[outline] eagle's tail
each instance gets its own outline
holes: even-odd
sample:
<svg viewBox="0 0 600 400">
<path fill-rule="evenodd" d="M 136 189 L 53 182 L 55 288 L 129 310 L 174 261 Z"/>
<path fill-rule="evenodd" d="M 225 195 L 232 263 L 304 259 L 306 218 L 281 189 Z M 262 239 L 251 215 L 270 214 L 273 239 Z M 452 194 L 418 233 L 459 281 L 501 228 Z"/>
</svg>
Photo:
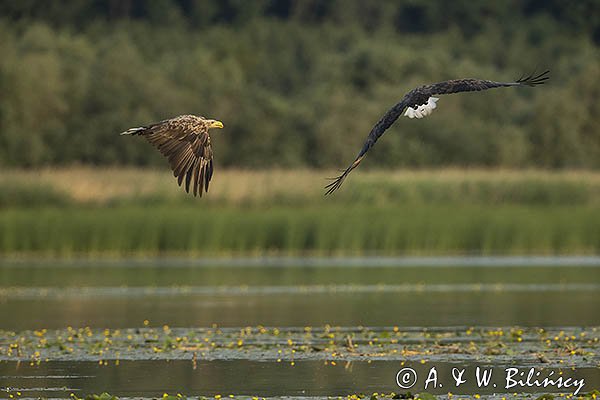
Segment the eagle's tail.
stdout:
<svg viewBox="0 0 600 400">
<path fill-rule="evenodd" d="M 135 128 L 131 128 L 127 130 L 120 133 L 120 135 L 135 135 L 143 133 L 146 129 L 145 127 L 137 127 Z"/>
<path fill-rule="evenodd" d="M 515 81 L 516 84 L 533 87 L 539 85 L 544 84 L 547 79 L 548 81 L 550 72 L 551 71 L 547 70 L 537 75 L 534 73 L 527 76 L 523 76 Z"/>
</svg>

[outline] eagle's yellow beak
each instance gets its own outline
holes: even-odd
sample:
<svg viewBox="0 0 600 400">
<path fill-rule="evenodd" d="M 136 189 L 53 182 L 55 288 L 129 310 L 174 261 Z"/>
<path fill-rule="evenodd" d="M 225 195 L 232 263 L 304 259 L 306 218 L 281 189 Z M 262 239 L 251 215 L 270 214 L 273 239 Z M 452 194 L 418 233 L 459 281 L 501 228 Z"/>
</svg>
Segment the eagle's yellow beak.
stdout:
<svg viewBox="0 0 600 400">
<path fill-rule="evenodd" d="M 210 126 L 210 128 L 215 128 L 222 129 L 224 126 L 222 122 L 217 120 L 212 120 Z"/>
</svg>

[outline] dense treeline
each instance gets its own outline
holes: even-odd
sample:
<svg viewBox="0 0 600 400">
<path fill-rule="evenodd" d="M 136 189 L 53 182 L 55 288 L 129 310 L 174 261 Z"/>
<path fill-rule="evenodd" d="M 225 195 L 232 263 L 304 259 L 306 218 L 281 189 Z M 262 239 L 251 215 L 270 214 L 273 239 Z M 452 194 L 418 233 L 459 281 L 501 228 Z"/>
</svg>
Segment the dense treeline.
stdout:
<svg viewBox="0 0 600 400">
<path fill-rule="evenodd" d="M 433 117 L 418 121 L 404 119 L 387 133 L 384 144 L 375 147 L 367 165 L 393 166 L 479 165 L 484 166 L 600 167 L 600 101 L 600 1 L 513 1 L 496 2 L 450 1 L 272 0 L 241 1 L 231 0 L 176 0 L 12 1 L 0 1 L 0 165 L 33 166 L 74 163 L 164 165 L 164 161 L 142 141 L 116 136 L 126 128 L 183 113 L 201 114 L 223 120 L 227 128 L 213 135 L 218 164 L 253 167 L 270 166 L 344 166 L 355 154 L 375 120 L 406 91 L 421 83 L 470 76 L 509 81 L 537 67 L 553 69 L 551 84 L 536 90 L 500 90 L 442 98 Z"/>
</svg>

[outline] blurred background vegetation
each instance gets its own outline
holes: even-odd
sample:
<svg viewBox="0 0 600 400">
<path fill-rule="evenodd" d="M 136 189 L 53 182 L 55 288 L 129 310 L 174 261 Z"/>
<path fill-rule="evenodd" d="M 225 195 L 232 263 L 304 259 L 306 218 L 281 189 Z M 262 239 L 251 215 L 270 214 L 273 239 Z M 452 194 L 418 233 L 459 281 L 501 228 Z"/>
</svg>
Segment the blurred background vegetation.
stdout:
<svg viewBox="0 0 600 400">
<path fill-rule="evenodd" d="M 217 254 L 596 254 L 600 253 L 600 101 L 600 2 L 592 0 L 423 1 L 301 0 L 98 0 L 82 1 L 0 0 L 0 236 L 0 256 L 31 254 L 62 257 L 107 254 L 119 256 L 169 254 L 197 256 Z M 199 114 L 224 121 L 226 129 L 213 133 L 216 171 L 209 195 L 201 200 L 182 194 L 161 155 L 142 140 L 117 136 L 125 129 L 185 113 Z M 422 120 L 403 119 L 393 126 L 339 193 L 323 199 L 324 180 L 353 159 L 375 121 L 407 91 L 421 84 L 462 77 L 510 81 L 537 68 L 553 71 L 549 84 L 535 89 L 499 90 L 443 97 L 433 117 Z"/>
<path fill-rule="evenodd" d="M 552 69 L 551 83 L 535 90 L 507 90 L 442 98 L 435 117 L 417 121 L 403 120 L 386 135 L 385 145 L 376 146 L 364 167 L 496 166 L 509 167 L 600 167 L 600 136 L 597 129 L 600 110 L 600 1 L 512 0 L 497 2 L 450 1 L 272 0 L 100 0 L 86 1 L 2 0 L 0 10 L 0 166 L 31 167 L 85 163 L 100 165 L 165 165 L 164 160 L 143 141 L 118 138 L 118 131 L 187 112 L 222 119 L 227 129 L 213 136 L 218 167 L 342 167 L 352 159 L 375 121 L 408 90 L 420 84 L 465 76 L 510 81 L 537 68 Z"/>
</svg>

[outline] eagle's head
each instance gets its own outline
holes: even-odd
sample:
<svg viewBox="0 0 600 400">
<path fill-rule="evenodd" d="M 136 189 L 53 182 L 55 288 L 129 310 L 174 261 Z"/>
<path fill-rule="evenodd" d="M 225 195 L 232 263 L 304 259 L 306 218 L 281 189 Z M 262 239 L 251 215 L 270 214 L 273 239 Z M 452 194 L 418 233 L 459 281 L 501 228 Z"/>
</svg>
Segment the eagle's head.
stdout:
<svg viewBox="0 0 600 400">
<path fill-rule="evenodd" d="M 209 119 L 205 121 L 208 127 L 208 129 L 214 129 L 212 128 L 222 129 L 224 126 L 222 122 L 217 120 Z"/>
</svg>

